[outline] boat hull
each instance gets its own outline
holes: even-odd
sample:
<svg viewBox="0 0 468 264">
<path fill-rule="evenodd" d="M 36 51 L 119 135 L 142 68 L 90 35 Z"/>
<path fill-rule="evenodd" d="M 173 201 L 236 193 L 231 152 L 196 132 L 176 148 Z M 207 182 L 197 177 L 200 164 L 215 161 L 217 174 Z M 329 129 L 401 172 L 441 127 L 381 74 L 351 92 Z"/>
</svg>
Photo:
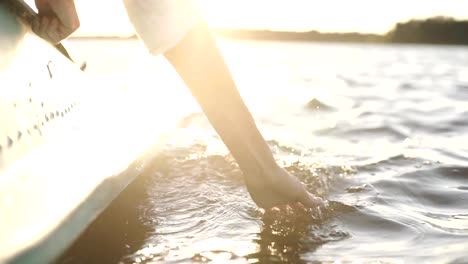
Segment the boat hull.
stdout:
<svg viewBox="0 0 468 264">
<path fill-rule="evenodd" d="M 8 10 L 4 3 L 0 3 L 0 211 L 0 263 L 48 263 L 57 258 L 122 190 L 149 165 L 156 152 L 156 146 L 161 138 L 157 124 L 153 124 L 146 118 L 151 112 L 151 105 L 141 105 L 123 89 L 98 87 L 74 64 L 50 44 L 37 37 Z"/>
</svg>

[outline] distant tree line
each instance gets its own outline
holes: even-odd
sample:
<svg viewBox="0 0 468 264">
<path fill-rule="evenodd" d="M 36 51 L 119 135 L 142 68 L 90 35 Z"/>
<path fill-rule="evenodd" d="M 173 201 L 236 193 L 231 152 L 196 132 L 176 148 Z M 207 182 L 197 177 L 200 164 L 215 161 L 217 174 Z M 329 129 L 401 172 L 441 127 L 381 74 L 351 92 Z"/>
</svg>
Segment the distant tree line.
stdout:
<svg viewBox="0 0 468 264">
<path fill-rule="evenodd" d="M 281 31 L 259 30 L 217 29 L 219 30 L 215 30 L 215 34 L 220 37 L 239 39 L 268 40 L 303 41 L 311 41 L 334 42 L 381 42 L 385 40 L 381 35 L 373 34 L 364 34 L 355 32 L 347 33 L 324 33 L 316 31 L 298 32 L 285 32 Z"/>
<path fill-rule="evenodd" d="M 300 32 L 288 32 L 264 30 L 234 30 L 220 29 L 214 31 L 218 36 L 223 37 L 241 39 L 270 40 L 305 41 L 339 42 L 390 43 L 416 43 L 439 44 L 449 44 L 468 45 L 468 21 L 461 21 L 446 17 L 435 17 L 423 20 L 412 20 L 402 23 L 397 23 L 394 28 L 384 35 L 370 34 L 364 34 L 355 32 L 349 33 L 324 33 L 316 31 Z"/>
<path fill-rule="evenodd" d="M 435 17 L 424 20 L 411 20 L 405 23 L 398 23 L 386 36 L 387 41 L 397 43 L 417 43 L 440 44 L 455 44 L 468 45 L 468 21 L 458 21 L 452 18 L 446 17 Z"/>
<path fill-rule="evenodd" d="M 313 30 L 305 32 L 288 32 L 282 31 L 260 30 L 228 29 L 215 29 L 214 32 L 217 36 L 225 38 L 243 39 L 264 40 L 295 41 L 343 42 L 370 43 L 410 43 L 433 44 L 445 44 L 468 45 L 468 21 L 455 20 L 449 17 L 434 17 L 423 20 L 412 20 L 402 23 L 398 23 L 387 33 L 382 35 L 374 34 L 367 34 L 355 32 L 345 33 L 325 33 Z M 84 39 L 108 38 L 110 37 L 79 37 Z M 128 38 L 137 38 L 134 34 Z M 113 37 L 120 39 L 122 37 Z"/>
</svg>

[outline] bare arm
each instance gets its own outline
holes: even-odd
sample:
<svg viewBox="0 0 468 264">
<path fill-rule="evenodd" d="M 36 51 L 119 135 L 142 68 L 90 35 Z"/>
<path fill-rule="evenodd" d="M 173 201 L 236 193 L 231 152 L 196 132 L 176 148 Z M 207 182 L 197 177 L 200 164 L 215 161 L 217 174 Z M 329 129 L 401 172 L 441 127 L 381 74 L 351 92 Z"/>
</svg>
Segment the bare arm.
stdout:
<svg viewBox="0 0 468 264">
<path fill-rule="evenodd" d="M 245 176 L 247 187 L 253 199 L 260 207 L 267 208 L 288 203 L 299 202 L 308 207 L 317 206 L 322 200 L 309 194 L 298 180 L 277 165 L 269 148 L 256 126 L 251 114 L 245 105 L 228 70 L 212 36 L 206 24 L 202 22 L 193 28 L 181 42 L 164 54 L 183 79 L 202 108 L 211 123 L 238 163 Z"/>
</svg>

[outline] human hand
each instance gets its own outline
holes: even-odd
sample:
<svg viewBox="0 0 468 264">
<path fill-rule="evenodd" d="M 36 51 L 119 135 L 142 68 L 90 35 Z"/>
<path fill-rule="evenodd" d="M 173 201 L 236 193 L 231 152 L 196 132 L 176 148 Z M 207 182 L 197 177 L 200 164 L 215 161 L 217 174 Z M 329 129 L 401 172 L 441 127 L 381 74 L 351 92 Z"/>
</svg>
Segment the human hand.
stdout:
<svg viewBox="0 0 468 264">
<path fill-rule="evenodd" d="M 252 198 L 257 205 L 265 209 L 269 209 L 273 207 L 285 205 L 294 205 L 298 203 L 307 208 L 313 208 L 321 205 L 325 202 L 321 198 L 313 195 L 306 190 L 304 185 L 295 177 L 282 168 L 276 167 L 266 175 L 245 175 L 247 188 Z"/>
<path fill-rule="evenodd" d="M 73 0 L 35 0 L 39 15 L 32 23 L 32 30 L 40 37 L 54 44 L 58 43 L 69 36 L 80 27 L 80 23 Z"/>
</svg>

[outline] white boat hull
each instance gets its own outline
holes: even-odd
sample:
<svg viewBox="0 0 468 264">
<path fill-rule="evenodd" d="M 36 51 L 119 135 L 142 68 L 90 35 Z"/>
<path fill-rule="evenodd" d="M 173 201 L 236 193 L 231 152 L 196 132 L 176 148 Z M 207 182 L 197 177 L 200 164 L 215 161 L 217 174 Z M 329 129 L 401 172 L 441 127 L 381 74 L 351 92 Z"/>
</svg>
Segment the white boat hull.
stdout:
<svg viewBox="0 0 468 264">
<path fill-rule="evenodd" d="M 132 103 L 133 98 L 124 91 L 97 88 L 77 67 L 50 45 L 33 35 L 27 27 L 23 25 L 0 2 L 0 214 L 0 263 L 46 263 L 52 261 L 66 249 L 101 211 L 144 169 L 156 152 L 154 147 L 161 138 L 157 124 L 148 120 L 152 105 Z"/>
</svg>

